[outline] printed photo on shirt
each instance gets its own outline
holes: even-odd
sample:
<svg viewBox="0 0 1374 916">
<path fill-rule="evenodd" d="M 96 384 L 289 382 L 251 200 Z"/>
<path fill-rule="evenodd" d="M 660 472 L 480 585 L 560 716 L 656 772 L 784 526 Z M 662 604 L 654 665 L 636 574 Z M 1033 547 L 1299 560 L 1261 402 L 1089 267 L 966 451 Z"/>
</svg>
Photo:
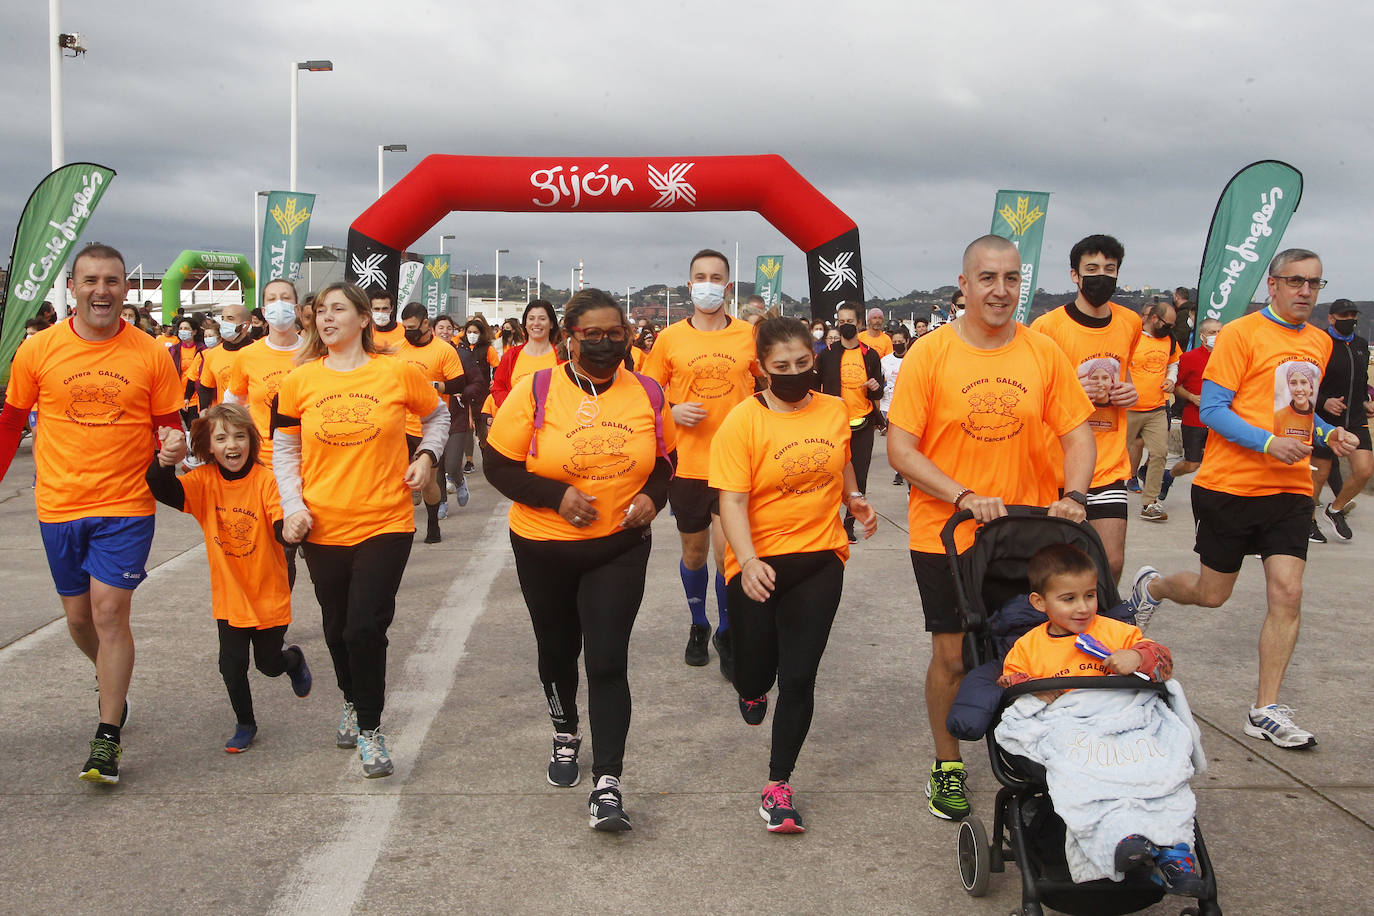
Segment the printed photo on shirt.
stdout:
<svg viewBox="0 0 1374 916">
<path fill-rule="evenodd" d="M 1079 364 L 1077 374 L 1080 381 L 1094 406 L 1099 407 L 1110 406 L 1111 387 L 1119 381 L 1121 374 L 1120 362 L 1116 358 L 1099 356 L 1087 359 Z"/>
<path fill-rule="evenodd" d="M 1275 435 L 1297 439 L 1310 444 L 1313 430 L 1313 411 L 1320 378 L 1319 372 L 1316 366 L 1304 360 L 1290 360 L 1281 363 L 1275 370 L 1274 421 L 1273 431 Z"/>
</svg>

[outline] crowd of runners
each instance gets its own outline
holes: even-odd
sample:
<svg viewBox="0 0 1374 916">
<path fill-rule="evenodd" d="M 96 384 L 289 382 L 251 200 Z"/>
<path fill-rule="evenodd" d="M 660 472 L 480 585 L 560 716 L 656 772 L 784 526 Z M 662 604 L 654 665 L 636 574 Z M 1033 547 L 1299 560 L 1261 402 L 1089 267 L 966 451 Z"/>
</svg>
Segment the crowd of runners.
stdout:
<svg viewBox="0 0 1374 916">
<path fill-rule="evenodd" d="M 552 731 L 546 781 L 570 788 L 582 780 L 578 658 L 586 675 L 593 829 L 630 830 L 620 779 L 631 716 L 628 645 L 643 595 L 654 518 L 669 507 L 680 539 L 688 666 L 707 666 L 713 649 L 746 724 L 761 725 L 772 707 L 772 744 L 759 810 L 771 833 L 805 830 L 790 781 L 812 721 L 817 671 L 840 603 L 849 548 L 879 524 L 865 494 L 874 443 L 884 440 L 897 485 L 907 485 L 910 560 L 932 651 L 923 686 L 934 754 L 926 785 L 932 814 L 956 821 L 969 813 L 960 743 L 944 725 L 965 672 L 955 588 L 939 531 L 957 509 L 989 522 L 1012 505 L 1033 505 L 1096 530 L 1115 578 L 1123 574 L 1129 489 L 1142 490 L 1142 519 L 1164 522 L 1168 486 L 1190 473 L 1198 567 L 1162 573 L 1147 565 L 1129 580 L 1129 603 L 1143 632 L 1162 602 L 1218 608 L 1230 595 L 1247 554 L 1261 558 L 1268 589 L 1255 700 L 1241 724 L 1246 733 L 1289 749 L 1316 745 L 1279 696 L 1298 636 L 1305 557 L 1324 517 L 1339 538 L 1353 537 L 1346 515 L 1374 467 L 1369 434 L 1368 344 L 1355 333 L 1356 306 L 1338 299 L 1323 330 L 1307 322 L 1325 281 L 1315 252 L 1288 248 L 1268 265 L 1267 307 L 1220 327 L 1177 301 L 1149 303 L 1143 315 L 1112 302 L 1126 251 L 1114 237 L 1092 234 L 1071 248 L 1070 271 L 1078 296 L 1026 326 L 1013 319 L 1021 284 L 1021 257 L 1007 240 L 988 235 L 968 244 L 949 313 L 888 332 L 882 312 L 841 303 L 832 322 L 772 317 L 754 302 L 732 318 L 730 261 L 707 248 L 687 262 L 692 315 L 665 328 L 634 325 L 617 299 L 595 288 L 575 292 L 560 314 L 542 299 L 496 331 L 479 317 L 458 321 L 347 283 L 332 283 L 302 301 L 292 282 L 274 279 L 263 288 L 260 309 L 228 304 L 207 323 L 178 318 L 167 341 L 139 331 L 119 251 L 90 244 L 72 262 L 73 316 L 38 327 L 16 352 L 0 421 L 0 475 L 7 469 L 34 410 L 35 501 L 44 547 L 73 641 L 94 663 L 99 689 L 98 725 L 80 779 L 117 784 L 135 647 L 129 625 L 132 594 L 145 576 L 157 501 L 194 516 L 204 532 L 221 672 L 237 724 L 224 750 L 248 751 L 257 732 L 247 668 L 287 678 L 297 697 L 311 693 L 313 677 L 301 647 L 286 644 L 298 556 L 309 571 L 342 704 L 334 741 L 357 751 L 363 776 L 384 778 L 395 769 L 383 732 L 389 630 L 423 502 L 426 545 L 439 544 L 451 494 L 464 507 L 479 448 L 483 475 L 510 502 L 510 539 L 521 592 L 529 610 Z M 1352 471 L 1319 513 L 1313 501 L 1343 457 Z M 1173 403 L 1180 412 L 1183 459 L 1166 469 Z M 893 600 L 912 603 L 911 579 L 892 571 Z M 960 551 L 972 543 L 973 523 L 956 531 Z"/>
</svg>

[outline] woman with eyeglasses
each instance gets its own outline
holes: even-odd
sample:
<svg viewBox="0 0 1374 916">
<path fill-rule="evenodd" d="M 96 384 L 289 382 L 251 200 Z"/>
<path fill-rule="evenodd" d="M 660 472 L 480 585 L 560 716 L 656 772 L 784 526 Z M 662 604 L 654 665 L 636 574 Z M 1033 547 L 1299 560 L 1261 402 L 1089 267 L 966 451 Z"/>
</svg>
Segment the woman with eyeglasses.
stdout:
<svg viewBox="0 0 1374 916">
<path fill-rule="evenodd" d="M 606 292 L 588 288 L 575 294 L 566 307 L 563 328 L 570 359 L 562 365 L 541 369 L 516 384 L 497 415 L 483 452 L 485 476 L 499 492 L 513 500 L 508 522 L 518 578 L 536 636 L 539 677 L 544 689 L 555 735 L 546 778 L 551 785 L 569 787 L 579 783 L 578 755 L 582 738 L 577 704 L 578 658 L 584 651 L 593 756 L 589 823 L 593 829 L 615 832 L 630 829 L 619 784 L 631 710 L 627 668 L 629 640 L 642 597 L 650 548 L 650 524 L 665 502 L 677 435 L 665 395 L 657 383 L 623 368 L 631 333 L 621 307 Z"/>
</svg>

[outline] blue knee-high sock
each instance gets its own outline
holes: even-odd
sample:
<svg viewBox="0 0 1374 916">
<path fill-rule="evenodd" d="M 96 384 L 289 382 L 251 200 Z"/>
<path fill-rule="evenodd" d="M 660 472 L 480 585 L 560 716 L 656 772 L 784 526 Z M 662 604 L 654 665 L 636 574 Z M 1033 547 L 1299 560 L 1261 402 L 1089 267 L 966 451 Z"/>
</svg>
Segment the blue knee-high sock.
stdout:
<svg viewBox="0 0 1374 916">
<path fill-rule="evenodd" d="M 715 573 L 714 582 L 719 614 L 718 632 L 726 632 L 729 628 L 729 619 L 727 605 L 726 579 L 718 568 Z"/>
<path fill-rule="evenodd" d="M 693 625 L 709 626 L 705 605 L 707 593 L 708 572 L 706 567 L 690 571 L 680 560 L 680 575 L 686 594 Z"/>
</svg>

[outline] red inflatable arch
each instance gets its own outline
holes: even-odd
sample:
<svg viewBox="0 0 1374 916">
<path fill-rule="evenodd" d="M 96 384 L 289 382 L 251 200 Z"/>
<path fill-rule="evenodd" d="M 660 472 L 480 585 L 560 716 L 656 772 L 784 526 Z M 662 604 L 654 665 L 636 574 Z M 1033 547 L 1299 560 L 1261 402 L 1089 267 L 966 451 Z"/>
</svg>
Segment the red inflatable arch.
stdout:
<svg viewBox="0 0 1374 916">
<path fill-rule="evenodd" d="M 857 225 L 779 156 L 564 158 L 430 155 L 355 220 L 348 237 L 347 279 L 366 287 L 385 287 L 395 294 L 398 288 L 401 253 L 451 211 L 561 212 L 756 211 L 806 253 L 813 316 L 829 317 L 841 300 L 864 300 Z"/>
</svg>

